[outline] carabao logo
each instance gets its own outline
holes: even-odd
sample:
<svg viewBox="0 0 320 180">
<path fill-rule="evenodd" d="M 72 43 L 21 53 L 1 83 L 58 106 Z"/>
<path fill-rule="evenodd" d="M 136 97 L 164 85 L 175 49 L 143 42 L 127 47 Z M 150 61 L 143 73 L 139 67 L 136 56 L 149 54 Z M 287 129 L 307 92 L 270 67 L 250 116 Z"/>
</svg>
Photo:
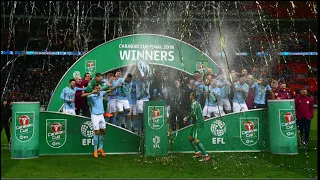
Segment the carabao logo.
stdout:
<svg viewBox="0 0 320 180">
<path fill-rule="evenodd" d="M 34 133 L 34 123 L 35 113 L 33 112 L 16 112 L 15 115 L 16 122 L 15 125 L 15 134 L 17 139 L 22 142 L 25 142 L 29 141 L 32 137 Z"/>
<path fill-rule="evenodd" d="M 152 111 L 152 117 L 156 117 L 160 116 L 160 111 L 157 109 L 156 109 Z"/>
<path fill-rule="evenodd" d="M 46 140 L 48 145 L 53 148 L 58 148 L 62 147 L 65 143 L 67 139 L 67 120 L 65 119 L 47 119 L 46 122 L 47 127 L 46 128 Z"/>
<path fill-rule="evenodd" d="M 151 128 L 156 130 L 161 129 L 164 124 L 164 106 L 159 106 L 153 107 L 155 106 L 151 106 L 149 107 L 148 108 L 148 124 Z"/>
<path fill-rule="evenodd" d="M 292 118 L 294 118 L 292 114 L 293 113 L 287 112 L 289 113 L 286 113 L 284 117 L 286 122 L 291 122 L 295 119 Z"/>
<path fill-rule="evenodd" d="M 244 125 L 245 129 L 250 132 L 254 130 L 254 126 L 253 122 L 249 121 L 250 122 L 246 122 Z"/>
<path fill-rule="evenodd" d="M 207 66 L 208 66 L 207 62 L 196 62 L 196 69 L 200 72 L 204 72 L 205 71 Z"/>
<path fill-rule="evenodd" d="M 25 126 L 29 124 L 30 120 L 30 118 L 28 116 L 24 115 L 19 118 L 19 122 L 21 126 Z"/>
<path fill-rule="evenodd" d="M 96 69 L 96 60 L 86 60 L 85 63 L 85 70 L 86 72 L 91 74 L 91 75 L 95 73 Z"/>
<path fill-rule="evenodd" d="M 258 142 L 259 138 L 259 120 L 258 118 L 254 118 L 250 117 L 252 118 L 240 118 L 240 138 L 243 143 L 248 146 L 250 146 L 254 145 Z"/>
<path fill-rule="evenodd" d="M 280 130 L 282 134 L 286 137 L 291 138 L 295 136 L 296 134 L 296 124 L 293 110 L 281 109 L 279 111 Z"/>
</svg>

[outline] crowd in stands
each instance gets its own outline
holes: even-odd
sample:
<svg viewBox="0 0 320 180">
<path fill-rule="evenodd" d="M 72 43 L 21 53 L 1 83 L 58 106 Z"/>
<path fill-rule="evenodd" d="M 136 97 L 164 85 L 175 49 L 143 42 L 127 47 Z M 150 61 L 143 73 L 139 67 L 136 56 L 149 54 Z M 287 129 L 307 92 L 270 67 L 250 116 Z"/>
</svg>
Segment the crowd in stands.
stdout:
<svg viewBox="0 0 320 180">
<path fill-rule="evenodd" d="M 40 56 L 27 56 L 27 58 L 21 57 L 16 60 L 13 67 L 11 73 L 11 64 L 4 69 L 1 74 L 1 95 L 11 101 L 40 101 L 42 105 L 47 105 L 50 99 L 51 94 L 59 81 L 68 68 L 76 61 L 75 57 L 56 57 L 51 58 L 51 65 L 49 65 L 46 59 L 47 64 L 43 64 L 44 57 Z M 262 75 L 268 78 L 271 84 L 271 79 L 281 80 L 286 82 L 287 87 L 293 96 L 300 91 L 294 89 L 290 89 L 290 79 L 292 82 L 292 74 L 289 69 L 289 71 L 284 71 L 280 74 L 280 78 L 273 74 L 269 76 L 261 69 L 252 69 L 248 68 L 247 71 L 256 78 Z M 234 79 L 242 73 L 237 73 L 233 70 L 231 74 L 234 74 Z M 42 70 L 38 71 L 39 70 L 32 71 L 32 68 L 39 68 Z M 317 96 L 317 92 L 312 92 L 310 95 Z M 28 67 L 32 67 L 31 70 L 26 71 Z M 2 67 L 4 66 L 3 61 L 1 61 Z M 32 63 L 37 64 L 37 66 L 33 66 Z M 229 75 L 226 76 L 229 78 Z"/>
</svg>

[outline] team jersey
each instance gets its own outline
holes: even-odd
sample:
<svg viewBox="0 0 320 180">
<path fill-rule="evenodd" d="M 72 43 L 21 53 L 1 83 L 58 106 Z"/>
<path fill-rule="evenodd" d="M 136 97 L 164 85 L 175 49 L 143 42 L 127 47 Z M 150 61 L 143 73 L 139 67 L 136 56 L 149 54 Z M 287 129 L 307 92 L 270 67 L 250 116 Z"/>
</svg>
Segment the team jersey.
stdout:
<svg viewBox="0 0 320 180">
<path fill-rule="evenodd" d="M 104 86 L 108 86 L 108 84 L 109 80 L 107 79 L 104 84 Z M 107 101 L 110 102 L 111 96 L 107 96 Z M 113 85 L 113 81 L 111 81 L 110 84 Z M 111 87 L 112 87 L 112 86 L 111 85 Z"/>
<path fill-rule="evenodd" d="M 115 86 L 120 84 L 120 81 L 121 83 L 124 79 L 125 78 L 120 78 L 116 80 L 115 80 L 111 83 L 112 87 L 116 87 Z M 111 94 L 113 96 L 110 96 L 110 99 L 117 99 L 116 90 L 112 91 Z"/>
<path fill-rule="evenodd" d="M 128 97 L 129 103 L 130 104 L 135 105 L 137 100 L 136 88 L 136 84 L 134 80 L 133 82 L 130 83 L 130 92 Z"/>
<path fill-rule="evenodd" d="M 234 93 L 233 102 L 239 103 L 243 104 L 241 103 L 245 103 L 246 97 L 246 95 L 249 91 L 249 86 L 245 83 L 242 85 L 237 82 L 235 82 L 234 85 Z M 244 92 L 240 92 L 235 89 L 240 88 L 245 90 L 245 94 Z"/>
<path fill-rule="evenodd" d="M 60 100 L 61 98 L 64 102 L 64 109 L 75 109 L 75 103 L 73 102 L 71 102 L 71 100 L 75 101 L 75 95 L 76 91 L 82 91 L 86 90 L 86 88 L 82 88 L 74 87 L 74 89 L 72 89 L 69 87 L 65 87 L 62 92 L 60 96 Z"/>
<path fill-rule="evenodd" d="M 206 90 L 206 86 L 200 82 L 196 81 L 195 80 L 195 84 L 197 93 L 197 97 L 196 98 L 197 102 L 201 103 L 200 102 L 201 98 L 201 94 L 203 94 Z"/>
<path fill-rule="evenodd" d="M 207 99 L 206 97 L 205 106 L 211 106 L 216 107 L 218 105 L 217 102 L 217 97 L 220 97 L 221 95 L 220 90 L 221 89 L 217 87 L 215 88 L 211 88 L 210 86 L 210 90 Z"/>
<path fill-rule="evenodd" d="M 90 98 L 91 108 L 91 114 L 98 115 L 103 114 L 104 112 L 103 97 L 106 93 L 106 91 L 100 91 L 99 94 L 90 94 L 88 97 L 89 100 Z"/>
<path fill-rule="evenodd" d="M 123 83 L 122 87 L 120 87 L 115 90 L 116 98 L 118 100 L 128 100 L 130 92 L 130 83 L 126 82 L 123 78 L 119 78 L 119 80 L 115 83 L 114 83 L 113 87 L 119 86 L 121 82 Z"/>
<path fill-rule="evenodd" d="M 196 101 L 195 101 L 191 103 L 191 112 L 190 117 L 193 121 L 194 124 L 196 128 L 203 127 L 204 121 L 202 113 L 202 109 L 200 103 L 199 103 Z"/>
<path fill-rule="evenodd" d="M 137 79 L 136 82 L 136 90 L 137 100 L 148 100 L 150 97 L 150 81 L 147 80 L 144 82 L 139 79 Z"/>
<path fill-rule="evenodd" d="M 105 86 L 108 81 L 108 79 L 102 79 L 103 84 L 104 84 Z"/>
<path fill-rule="evenodd" d="M 227 80 L 223 80 L 223 81 L 219 79 L 215 82 L 217 82 L 217 86 L 218 84 L 219 86 L 223 84 L 225 81 L 226 85 L 225 85 L 219 89 L 222 90 L 220 91 L 221 95 L 221 99 L 228 99 L 228 96 L 230 92 L 230 87 L 231 83 Z"/>
<path fill-rule="evenodd" d="M 257 82 L 255 82 L 252 86 L 252 87 L 254 90 L 254 103 L 259 104 L 265 104 L 266 91 L 269 90 L 267 91 L 271 90 L 271 87 L 269 85 L 263 86 Z"/>
</svg>

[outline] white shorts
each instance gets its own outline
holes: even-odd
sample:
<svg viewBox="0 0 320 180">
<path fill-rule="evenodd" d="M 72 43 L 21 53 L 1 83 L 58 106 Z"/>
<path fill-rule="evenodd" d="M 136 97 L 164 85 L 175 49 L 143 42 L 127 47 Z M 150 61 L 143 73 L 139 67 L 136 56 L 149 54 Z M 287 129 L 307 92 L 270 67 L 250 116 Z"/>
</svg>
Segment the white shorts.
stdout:
<svg viewBox="0 0 320 180">
<path fill-rule="evenodd" d="M 150 101 L 148 100 L 137 100 L 137 113 L 143 113 L 143 102 L 146 101 Z"/>
<path fill-rule="evenodd" d="M 222 106 L 218 106 L 220 107 L 216 106 L 215 107 L 213 106 L 205 106 L 203 110 L 203 116 L 207 117 L 211 117 L 212 112 L 216 118 L 217 117 L 221 115 L 221 116 L 226 114 L 224 112 Z"/>
<path fill-rule="evenodd" d="M 130 104 L 130 113 L 129 111 L 128 115 L 137 115 L 137 106 L 132 104 Z"/>
<path fill-rule="evenodd" d="M 116 99 L 110 99 L 110 101 L 108 103 L 108 112 L 111 113 L 115 113 L 117 109 L 116 110 L 116 106 L 117 102 L 116 104 Z"/>
<path fill-rule="evenodd" d="M 76 109 L 67 109 L 63 108 L 63 113 L 65 114 L 69 114 L 76 115 L 75 110 Z"/>
<path fill-rule="evenodd" d="M 96 130 L 104 129 L 106 128 L 106 124 L 103 114 L 97 115 L 91 114 L 91 120 L 93 125 L 93 129 Z"/>
<path fill-rule="evenodd" d="M 240 103 L 240 104 L 237 102 L 233 102 L 233 112 L 247 111 L 248 109 L 248 108 L 245 102 L 244 103 Z"/>
<path fill-rule="evenodd" d="M 116 100 L 116 104 L 117 112 L 122 112 L 126 109 L 130 109 L 129 101 L 127 100 Z"/>
<path fill-rule="evenodd" d="M 230 111 L 231 111 L 231 105 L 229 99 L 221 99 L 219 100 L 219 104 L 222 108 L 223 106 L 225 110 Z"/>
</svg>

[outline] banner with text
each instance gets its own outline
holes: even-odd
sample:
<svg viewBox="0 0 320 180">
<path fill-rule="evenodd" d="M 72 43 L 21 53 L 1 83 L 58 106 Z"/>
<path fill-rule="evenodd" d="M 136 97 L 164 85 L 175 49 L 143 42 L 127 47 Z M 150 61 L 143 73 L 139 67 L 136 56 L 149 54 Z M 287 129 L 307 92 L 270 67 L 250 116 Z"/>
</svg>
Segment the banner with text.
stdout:
<svg viewBox="0 0 320 180">
<path fill-rule="evenodd" d="M 78 75 L 82 76 L 86 73 L 89 73 L 93 75 L 98 72 L 103 73 L 107 72 L 111 70 L 130 65 L 135 64 L 142 60 L 149 64 L 161 65 L 171 67 L 192 74 L 195 70 L 206 71 L 206 69 L 211 68 L 214 74 L 218 72 L 218 66 L 213 60 L 196 48 L 188 44 L 177 39 L 161 35 L 147 34 L 139 34 L 135 35 L 130 35 L 115 39 L 105 43 L 93 49 L 80 58 L 65 74 L 58 84 L 52 96 L 48 106 L 48 111 L 59 111 L 63 103 L 59 97 L 64 87 L 68 86 L 68 81 Z"/>
<path fill-rule="evenodd" d="M 244 112 L 237 113 L 233 113 L 220 117 L 216 117 L 212 119 L 205 121 L 204 128 L 202 132 L 197 135 L 207 151 L 258 151 L 262 151 L 269 150 L 269 130 L 268 119 L 266 110 L 253 110 Z M 192 152 L 193 150 L 188 139 L 192 126 L 192 125 L 175 132 L 170 137 L 174 143 L 172 143 L 170 149 L 176 152 Z"/>
<path fill-rule="evenodd" d="M 91 119 L 84 117 L 80 116 L 76 116 L 52 112 L 40 112 L 40 120 L 40 155 L 59 154 L 88 154 L 93 153 L 93 128 L 92 124 Z M 105 153 L 137 153 L 139 149 L 140 141 L 141 137 L 126 130 L 121 128 L 116 127 L 107 123 L 105 140 L 104 147 Z"/>
<path fill-rule="evenodd" d="M 253 110 L 248 112 L 234 113 L 207 120 L 204 125 L 204 130 L 199 134 L 199 138 L 208 151 L 228 151 L 232 152 L 241 151 L 252 151 L 256 152 L 270 150 L 269 141 L 269 122 L 266 110 Z M 59 154 L 89 154 L 93 153 L 93 132 L 91 120 L 85 117 L 68 115 L 55 112 L 40 112 L 39 143 L 39 149 L 40 155 Z M 171 137 L 167 136 L 166 109 L 164 103 L 158 102 L 155 104 L 152 102 L 147 102 L 145 107 L 150 109 L 144 111 L 146 118 L 144 123 L 145 135 L 145 148 L 146 155 L 164 155 L 171 151 L 178 152 L 191 152 L 193 151 L 188 139 L 192 125 L 172 133 Z M 123 128 L 121 128 L 107 123 L 104 149 L 106 153 L 121 153 L 125 154 L 134 153 L 139 153 L 139 149 L 141 141 L 141 137 Z M 167 141 L 170 137 L 170 143 Z"/>
</svg>

